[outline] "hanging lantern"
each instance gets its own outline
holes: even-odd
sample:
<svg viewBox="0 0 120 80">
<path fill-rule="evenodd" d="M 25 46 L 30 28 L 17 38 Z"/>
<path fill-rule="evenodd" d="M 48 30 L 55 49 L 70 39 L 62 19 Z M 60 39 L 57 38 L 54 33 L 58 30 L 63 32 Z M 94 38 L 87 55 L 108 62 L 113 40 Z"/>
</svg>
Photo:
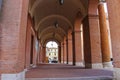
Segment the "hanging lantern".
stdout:
<svg viewBox="0 0 120 80">
<path fill-rule="evenodd" d="M 58 22 L 56 20 L 54 24 L 55 28 L 58 28 Z"/>
<path fill-rule="evenodd" d="M 106 2 L 106 0 L 98 0 L 101 2 Z"/>
<path fill-rule="evenodd" d="M 59 0 L 60 5 L 63 5 L 64 1 L 65 0 Z"/>
</svg>

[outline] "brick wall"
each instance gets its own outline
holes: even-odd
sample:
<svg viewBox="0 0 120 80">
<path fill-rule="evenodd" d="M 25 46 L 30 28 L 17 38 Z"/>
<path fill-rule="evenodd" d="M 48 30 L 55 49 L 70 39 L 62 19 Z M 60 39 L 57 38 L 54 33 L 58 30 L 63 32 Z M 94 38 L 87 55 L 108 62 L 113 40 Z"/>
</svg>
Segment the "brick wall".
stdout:
<svg viewBox="0 0 120 80">
<path fill-rule="evenodd" d="M 109 18 L 110 30 L 111 37 L 112 49 L 113 57 L 113 61 L 114 67 L 119 68 L 120 68 L 120 35 L 119 37 L 120 33 L 120 10 L 116 10 L 114 9 L 119 9 L 120 7 L 119 3 L 120 5 L 120 1 L 118 0 L 112 1 L 114 0 L 106 0 L 108 4 L 108 12 L 109 16 L 108 14 Z"/>
</svg>

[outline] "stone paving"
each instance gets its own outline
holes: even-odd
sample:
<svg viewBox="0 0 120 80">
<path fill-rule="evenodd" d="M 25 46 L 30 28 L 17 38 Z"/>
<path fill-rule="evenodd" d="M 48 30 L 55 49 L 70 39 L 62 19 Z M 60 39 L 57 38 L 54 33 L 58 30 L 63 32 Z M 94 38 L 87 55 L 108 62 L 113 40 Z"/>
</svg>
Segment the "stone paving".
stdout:
<svg viewBox="0 0 120 80">
<path fill-rule="evenodd" d="M 41 64 L 39 65 L 38 66 L 38 67 L 30 69 L 26 72 L 26 80 L 112 80 L 113 74 L 114 73 L 110 70 L 98 69 L 85 69 L 81 67 L 69 65 L 61 64 Z"/>
</svg>

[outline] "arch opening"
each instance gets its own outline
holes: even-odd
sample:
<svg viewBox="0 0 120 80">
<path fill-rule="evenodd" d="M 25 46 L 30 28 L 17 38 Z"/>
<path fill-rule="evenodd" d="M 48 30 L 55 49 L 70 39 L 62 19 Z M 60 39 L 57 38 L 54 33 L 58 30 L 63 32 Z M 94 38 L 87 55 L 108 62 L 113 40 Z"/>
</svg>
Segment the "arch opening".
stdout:
<svg viewBox="0 0 120 80">
<path fill-rule="evenodd" d="M 54 63 L 58 63 L 59 61 L 59 57 L 58 53 L 59 55 L 58 44 L 54 41 L 49 41 L 48 43 L 47 41 L 46 48 L 46 63 L 51 63 L 49 64 Z"/>
</svg>

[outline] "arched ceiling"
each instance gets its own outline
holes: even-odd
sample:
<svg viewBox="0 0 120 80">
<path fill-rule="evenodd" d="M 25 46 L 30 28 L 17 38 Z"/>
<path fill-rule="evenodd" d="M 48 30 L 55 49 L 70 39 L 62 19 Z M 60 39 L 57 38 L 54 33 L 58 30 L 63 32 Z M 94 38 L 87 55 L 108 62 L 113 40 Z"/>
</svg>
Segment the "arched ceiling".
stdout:
<svg viewBox="0 0 120 80">
<path fill-rule="evenodd" d="M 46 35 L 50 33 L 54 33 L 53 38 L 54 36 L 54 35 L 58 34 L 62 37 L 64 37 L 66 34 L 67 36 L 67 34 L 64 29 L 60 28 L 62 27 L 55 28 L 54 26 L 49 26 L 51 27 L 44 28 L 41 32 L 40 30 L 38 34 L 40 39 L 41 37 L 42 39 L 42 35 L 44 38 L 44 35 Z"/>
<path fill-rule="evenodd" d="M 34 19 L 34 29 L 37 31 L 38 35 L 39 40 L 40 38 L 41 43 L 45 43 L 47 41 L 52 39 L 60 42 L 62 41 L 64 36 L 66 36 L 69 29 L 73 29 L 74 23 L 76 16 L 76 15 L 79 11 L 82 16 L 83 17 L 87 15 L 87 12 L 88 0 L 64 0 L 64 4 L 62 5 L 59 4 L 59 0 L 30 0 L 29 5 L 29 12 Z M 55 24 L 56 20 L 58 24 L 58 28 L 55 28 Z M 53 35 L 54 33 L 54 37 Z"/>
<path fill-rule="evenodd" d="M 45 44 L 42 46 L 46 46 L 46 44 L 50 41 L 55 41 L 59 47 L 61 44 L 58 40 L 49 38 L 50 39 L 48 39 L 42 43 Z"/>
<path fill-rule="evenodd" d="M 56 40 L 60 42 L 61 42 L 63 38 L 57 34 L 53 37 L 53 33 L 49 33 L 51 34 L 45 35 L 45 37 L 43 37 L 42 41 L 41 39 L 41 42 L 44 46 L 43 42 L 44 44 L 47 40 L 51 39 L 52 40 Z"/>
</svg>

